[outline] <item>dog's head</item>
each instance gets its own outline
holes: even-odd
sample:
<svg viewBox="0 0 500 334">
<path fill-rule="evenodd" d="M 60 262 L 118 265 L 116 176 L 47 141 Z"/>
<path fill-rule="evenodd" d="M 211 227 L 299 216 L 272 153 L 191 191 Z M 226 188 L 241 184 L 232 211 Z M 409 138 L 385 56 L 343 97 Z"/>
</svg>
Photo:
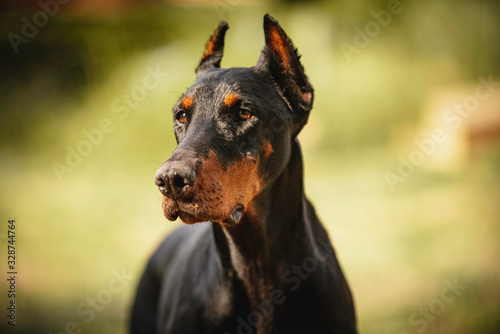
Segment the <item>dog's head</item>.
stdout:
<svg viewBox="0 0 500 334">
<path fill-rule="evenodd" d="M 186 223 L 210 221 L 226 224 L 237 224 L 245 213 L 252 214 L 252 199 L 266 188 L 284 169 L 290 158 L 292 142 L 306 122 L 313 103 L 313 90 L 305 74 L 296 50 L 287 35 L 273 18 L 266 14 L 264 18 L 265 45 L 256 66 L 248 68 L 219 69 L 223 53 L 224 37 L 229 25 L 222 21 L 208 43 L 196 72 L 196 80 L 187 90 L 173 109 L 175 134 L 178 144 L 170 157 L 156 173 L 156 183 L 162 195 L 162 205 L 165 216 L 172 221 L 179 217 Z"/>
</svg>

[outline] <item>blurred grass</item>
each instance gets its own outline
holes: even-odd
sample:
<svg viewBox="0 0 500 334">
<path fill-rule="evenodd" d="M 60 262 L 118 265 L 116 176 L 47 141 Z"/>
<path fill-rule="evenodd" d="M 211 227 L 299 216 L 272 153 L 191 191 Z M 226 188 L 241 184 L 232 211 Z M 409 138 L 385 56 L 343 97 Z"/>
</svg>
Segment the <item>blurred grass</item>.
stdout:
<svg viewBox="0 0 500 334">
<path fill-rule="evenodd" d="M 306 165 L 306 190 L 332 237 L 357 302 L 361 333 L 417 333 L 407 318 L 440 296 L 445 280 L 457 279 L 468 288 L 429 325 L 425 333 L 496 334 L 500 329 L 499 239 L 500 149 L 497 144 L 473 154 L 467 167 L 459 173 L 435 173 L 421 167 L 392 193 L 385 183 L 384 172 L 391 169 L 401 151 L 396 130 L 402 125 L 416 127 L 425 96 L 444 84 L 475 80 L 478 75 L 500 74 L 498 31 L 500 23 L 493 10 L 499 7 L 492 2 L 418 1 L 404 4 L 405 10 L 348 64 L 339 47 L 340 42 L 353 43 L 353 26 L 362 26 L 371 19 L 370 10 L 381 10 L 387 3 L 380 0 L 366 3 L 342 1 L 310 4 L 284 5 L 278 3 L 241 5 L 223 14 L 230 26 L 222 66 L 253 66 L 263 45 L 261 16 L 268 11 L 277 18 L 295 42 L 316 92 L 315 107 L 302 137 Z M 95 18 L 60 14 L 14 56 L 7 41 L 1 43 L 0 118 L 0 211 L 2 219 L 15 218 L 18 225 L 19 272 L 18 329 L 22 333 L 61 332 L 68 321 L 76 321 L 85 333 L 125 333 L 127 314 L 136 284 L 147 257 L 166 234 L 180 224 L 166 222 L 161 213 L 159 195 L 152 179 L 156 170 L 174 148 L 170 109 L 191 81 L 205 43 L 219 19 L 213 7 L 162 6 Z M 53 161 L 65 162 L 66 146 L 74 148 L 84 138 L 82 130 L 96 128 L 103 118 L 110 118 L 115 127 L 60 183 L 52 168 Z M 123 269 L 135 277 L 89 324 L 76 311 L 78 305 L 107 287 L 113 271 Z M 168 73 L 168 77 L 123 120 L 112 110 L 112 103 L 141 84 L 149 66 Z M 1 13 L 2 36 L 19 28 L 20 12 Z M 2 321 L 0 332 L 8 330 Z"/>
</svg>

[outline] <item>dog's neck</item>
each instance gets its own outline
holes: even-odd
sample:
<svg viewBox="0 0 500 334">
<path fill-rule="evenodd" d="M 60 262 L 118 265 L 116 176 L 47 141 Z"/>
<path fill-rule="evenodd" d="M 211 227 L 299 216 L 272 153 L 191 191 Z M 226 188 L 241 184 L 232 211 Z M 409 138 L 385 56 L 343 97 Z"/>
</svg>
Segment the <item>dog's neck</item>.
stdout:
<svg viewBox="0 0 500 334">
<path fill-rule="evenodd" d="M 221 257 L 226 259 L 229 270 L 234 271 L 241 281 L 247 292 L 252 307 L 255 302 L 270 301 L 272 290 L 277 289 L 282 291 L 286 290 L 282 279 L 283 273 L 293 265 L 301 262 L 310 249 L 311 227 L 308 218 L 308 212 L 303 186 L 303 170 L 302 157 L 298 141 L 293 141 L 290 161 L 283 172 L 277 178 L 265 191 L 257 196 L 253 201 L 251 210 L 246 211 L 238 226 L 226 226 L 214 229 Z"/>
</svg>

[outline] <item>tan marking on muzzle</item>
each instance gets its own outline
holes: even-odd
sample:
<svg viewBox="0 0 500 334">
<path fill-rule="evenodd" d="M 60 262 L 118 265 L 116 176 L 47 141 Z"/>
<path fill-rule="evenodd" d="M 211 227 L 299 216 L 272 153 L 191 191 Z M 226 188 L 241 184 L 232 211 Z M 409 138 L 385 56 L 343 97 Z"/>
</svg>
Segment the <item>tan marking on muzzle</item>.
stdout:
<svg viewBox="0 0 500 334">
<path fill-rule="evenodd" d="M 210 151 L 207 158 L 203 159 L 201 164 L 197 172 L 199 180 L 197 181 L 192 201 L 188 202 L 171 203 L 170 199 L 164 197 L 162 203 L 166 216 L 178 207 L 181 219 L 186 223 L 193 223 L 205 221 L 211 221 L 225 224 L 225 221 L 239 205 L 242 205 L 245 211 L 252 199 L 260 192 L 262 185 L 262 180 L 258 174 L 258 167 L 257 160 L 252 157 L 243 157 L 239 160 L 233 161 L 224 169 L 219 159 L 213 151 Z"/>
</svg>

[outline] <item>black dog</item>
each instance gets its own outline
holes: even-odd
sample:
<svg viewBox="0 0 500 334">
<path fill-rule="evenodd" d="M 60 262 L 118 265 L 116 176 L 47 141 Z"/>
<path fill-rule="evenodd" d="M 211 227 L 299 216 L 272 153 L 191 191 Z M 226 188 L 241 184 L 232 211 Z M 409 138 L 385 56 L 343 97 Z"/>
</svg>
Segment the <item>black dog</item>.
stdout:
<svg viewBox="0 0 500 334">
<path fill-rule="evenodd" d="M 184 226 L 166 238 L 150 260 L 139 285 L 131 319 L 132 333 L 171 333 L 180 334 L 205 333 L 357 333 L 354 308 L 350 292 L 326 232 L 304 194 L 302 158 L 297 135 L 307 121 L 313 100 L 313 91 L 291 41 L 273 18 L 266 14 L 264 18 L 265 46 L 255 67 L 220 69 L 227 24 L 222 21 L 208 43 L 204 55 L 196 71 L 197 78 L 174 108 L 174 129 L 178 146 L 156 174 L 156 183 L 162 195 L 162 205 L 165 216 L 172 221 L 178 217 L 186 224 L 209 222 L 198 228 Z"/>
</svg>

